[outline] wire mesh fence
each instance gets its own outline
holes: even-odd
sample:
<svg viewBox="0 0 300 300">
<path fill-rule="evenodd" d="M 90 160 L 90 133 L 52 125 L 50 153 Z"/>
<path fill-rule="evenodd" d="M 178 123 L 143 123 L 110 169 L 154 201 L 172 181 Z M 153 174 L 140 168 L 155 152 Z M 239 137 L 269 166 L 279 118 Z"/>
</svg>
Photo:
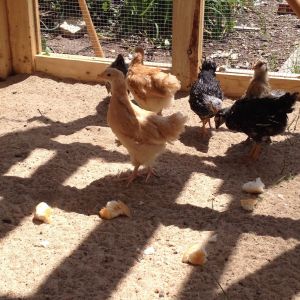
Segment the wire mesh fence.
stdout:
<svg viewBox="0 0 300 300">
<path fill-rule="evenodd" d="M 300 73 L 300 21 L 293 13 L 285 1 L 277 0 L 270 0 L 266 1 L 258 0 L 222 0 L 218 1 L 210 0 L 206 0 L 204 40 L 204 55 L 212 58 L 225 68 L 244 69 L 251 69 L 252 65 L 259 59 L 267 61 L 270 71 L 284 73 L 291 76 L 296 73 Z"/>
<path fill-rule="evenodd" d="M 205 0 L 204 35 L 204 56 L 213 58 L 219 66 L 237 69 L 251 69 L 253 63 L 258 59 L 267 60 L 270 71 L 292 74 L 300 73 L 300 34 L 300 21 L 287 6 L 284 0 Z M 146 49 L 146 57 L 148 61 L 165 62 L 171 62 L 172 32 L 172 0 L 86 0 L 98 37 L 107 57 L 115 57 L 118 52 L 128 56 L 138 44 Z M 94 56 L 94 51 L 84 23 L 83 14 L 79 5 L 79 0 L 39 0 L 41 25 L 44 50 L 51 52 Z"/>
<path fill-rule="evenodd" d="M 146 50 L 147 60 L 161 62 L 171 62 L 172 16 L 172 0 L 86 0 L 93 23 L 106 57 L 115 57 L 119 52 L 127 56 L 138 45 L 143 46 Z M 57 0 L 53 1 L 45 0 L 39 0 L 41 27 L 44 51 L 49 52 L 94 56 L 94 52 L 92 46 L 90 38 L 86 30 L 84 19 L 84 15 L 79 6 L 78 0 Z"/>
</svg>

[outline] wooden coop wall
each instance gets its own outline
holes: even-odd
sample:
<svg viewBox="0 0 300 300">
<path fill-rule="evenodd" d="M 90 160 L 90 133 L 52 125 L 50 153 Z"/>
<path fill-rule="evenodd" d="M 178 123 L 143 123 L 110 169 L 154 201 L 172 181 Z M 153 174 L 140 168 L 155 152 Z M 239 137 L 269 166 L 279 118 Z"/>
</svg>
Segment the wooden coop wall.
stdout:
<svg viewBox="0 0 300 300">
<path fill-rule="evenodd" d="M 97 82 L 97 74 L 101 73 L 111 62 L 111 59 L 94 57 L 86 57 L 75 55 L 65 55 L 55 54 L 45 55 L 41 53 L 41 43 L 38 4 L 38 0 L 0 0 L 0 78 L 4 78 L 13 73 L 26 73 L 41 72 L 63 78 L 69 78 L 82 81 Z M 205 0 L 173 0 L 173 32 L 172 55 L 172 64 L 160 63 L 146 63 L 151 66 L 157 66 L 176 75 L 182 81 L 182 90 L 188 91 L 192 82 L 196 79 L 202 56 L 204 10 Z M 216 74 L 227 97 L 240 97 L 244 92 L 252 75 L 252 71 L 242 71 L 231 70 Z M 279 74 L 270 73 L 270 81 L 274 89 L 281 89 L 300 92 L 300 77 L 284 77 Z"/>
<path fill-rule="evenodd" d="M 0 78 L 4 79 L 11 73 L 12 69 L 12 64 L 10 52 L 9 30 L 8 23 L 7 11 L 6 0 L 0 0 Z"/>
</svg>

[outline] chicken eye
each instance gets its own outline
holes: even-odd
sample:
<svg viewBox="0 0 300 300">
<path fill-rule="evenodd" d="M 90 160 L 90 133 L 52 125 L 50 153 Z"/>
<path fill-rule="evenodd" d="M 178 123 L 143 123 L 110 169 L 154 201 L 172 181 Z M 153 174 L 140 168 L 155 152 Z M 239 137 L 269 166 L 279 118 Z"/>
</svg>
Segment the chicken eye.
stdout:
<svg viewBox="0 0 300 300">
<path fill-rule="evenodd" d="M 109 73 L 106 75 L 109 77 L 112 75 Z"/>
</svg>

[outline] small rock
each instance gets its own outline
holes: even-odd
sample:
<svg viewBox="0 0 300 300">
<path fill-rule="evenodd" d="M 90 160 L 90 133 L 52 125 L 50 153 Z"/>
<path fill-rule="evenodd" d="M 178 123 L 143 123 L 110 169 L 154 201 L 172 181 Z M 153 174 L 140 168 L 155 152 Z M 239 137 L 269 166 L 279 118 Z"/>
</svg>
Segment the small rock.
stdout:
<svg viewBox="0 0 300 300">
<path fill-rule="evenodd" d="M 146 255 L 151 255 L 155 253 L 156 252 L 154 248 L 155 247 L 149 246 L 151 247 L 147 247 L 144 251 L 143 253 Z"/>
<path fill-rule="evenodd" d="M 239 54 L 237 53 L 232 53 L 230 56 L 231 59 L 234 60 L 238 60 Z"/>
<path fill-rule="evenodd" d="M 215 234 L 209 238 L 209 242 L 212 242 L 213 243 L 217 241 L 217 234 Z"/>
<path fill-rule="evenodd" d="M 159 297 L 162 298 L 164 297 L 164 291 L 160 291 L 159 293 Z"/>
<path fill-rule="evenodd" d="M 44 240 L 40 242 L 40 246 L 46 248 L 48 247 L 50 243 L 49 242 L 48 240 Z"/>
</svg>

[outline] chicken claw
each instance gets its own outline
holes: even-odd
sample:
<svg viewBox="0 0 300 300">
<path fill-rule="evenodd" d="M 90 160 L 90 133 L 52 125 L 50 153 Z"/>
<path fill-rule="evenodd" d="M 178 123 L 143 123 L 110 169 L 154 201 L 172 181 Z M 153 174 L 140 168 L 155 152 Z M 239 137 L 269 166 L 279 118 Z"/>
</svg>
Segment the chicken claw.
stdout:
<svg viewBox="0 0 300 300">
<path fill-rule="evenodd" d="M 118 176 L 118 181 L 127 181 L 127 187 L 138 177 L 142 176 L 142 175 L 138 173 L 139 166 L 136 166 L 132 172 L 128 177 L 128 175 L 122 176 Z"/>
<path fill-rule="evenodd" d="M 150 167 L 148 167 L 148 170 L 145 182 L 148 182 L 149 179 L 152 175 L 156 177 L 160 177 L 159 176 L 157 172 L 154 168 Z"/>
</svg>

